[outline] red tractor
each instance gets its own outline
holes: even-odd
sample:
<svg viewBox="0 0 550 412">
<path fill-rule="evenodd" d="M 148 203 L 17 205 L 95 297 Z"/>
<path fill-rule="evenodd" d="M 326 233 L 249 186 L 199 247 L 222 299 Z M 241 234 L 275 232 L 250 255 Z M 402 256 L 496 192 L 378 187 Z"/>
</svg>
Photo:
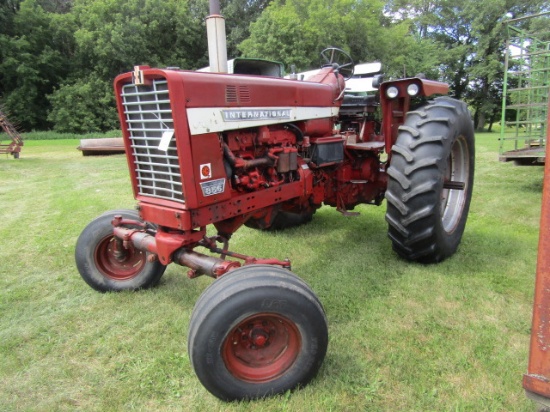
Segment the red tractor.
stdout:
<svg viewBox="0 0 550 412">
<path fill-rule="evenodd" d="M 198 299 L 189 324 L 188 353 L 199 380 L 214 395 L 225 400 L 262 397 L 305 385 L 315 376 L 324 358 L 328 344 L 327 323 L 323 307 L 311 289 L 290 271 L 289 260 L 261 259 L 229 251 L 228 242 L 234 232 L 243 225 L 260 230 L 278 230 L 309 222 L 317 209 L 326 203 L 344 214 L 359 204 L 380 205 L 386 198 L 388 231 L 395 252 L 405 259 L 426 263 L 438 262 L 452 255 L 459 245 L 467 218 L 474 178 L 474 136 L 471 116 L 465 104 L 446 96 L 448 85 L 419 77 L 376 83 L 376 95 L 346 95 L 346 81 L 353 73 L 353 60 L 339 48 L 323 50 L 324 67 L 306 81 L 253 75 L 206 73 L 138 66 L 135 71 L 118 76 L 115 81 L 117 103 L 137 210 L 114 210 L 94 219 L 82 232 L 76 246 L 76 263 L 80 274 L 91 287 L 101 292 L 145 289 L 158 283 L 168 264 L 173 263 L 188 267 L 189 278 L 205 274 L 217 279 Z M 207 225 L 214 225 L 218 235 L 207 237 Z"/>
</svg>

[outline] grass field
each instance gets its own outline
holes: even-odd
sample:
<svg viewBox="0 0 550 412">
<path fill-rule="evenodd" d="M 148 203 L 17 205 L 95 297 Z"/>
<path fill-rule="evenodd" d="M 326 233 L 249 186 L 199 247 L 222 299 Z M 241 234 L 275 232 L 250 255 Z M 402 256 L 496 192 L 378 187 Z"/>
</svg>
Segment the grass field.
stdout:
<svg viewBox="0 0 550 412">
<path fill-rule="evenodd" d="M 533 411 L 533 404 L 525 398 L 520 381 L 527 365 L 543 174 L 541 167 L 519 167 L 498 162 L 498 134 L 477 135 L 476 181 L 468 224 L 458 254 L 440 264 L 427 266 L 403 261 L 392 252 L 384 219 L 385 207 L 356 207 L 361 215 L 350 219 L 327 207 L 320 209 L 311 224 L 271 235 L 244 228 L 233 237 L 230 249 L 260 257 L 291 258 L 294 272 L 307 281 L 323 303 L 329 323 L 330 342 L 327 357 L 316 379 L 306 389 L 256 402 L 222 403 L 205 391 L 193 373 L 186 350 L 188 324 L 192 308 L 200 294 L 211 282 L 210 278 L 187 279 L 184 267 L 169 266 L 158 288 L 137 293 L 99 294 L 81 280 L 74 263 L 74 244 L 81 231 L 94 217 L 110 209 L 132 208 L 134 204 L 124 156 L 84 157 L 75 149 L 79 140 L 26 141 L 20 159 L 0 157 L 0 411 L 6 411 L 370 411 Z"/>
</svg>

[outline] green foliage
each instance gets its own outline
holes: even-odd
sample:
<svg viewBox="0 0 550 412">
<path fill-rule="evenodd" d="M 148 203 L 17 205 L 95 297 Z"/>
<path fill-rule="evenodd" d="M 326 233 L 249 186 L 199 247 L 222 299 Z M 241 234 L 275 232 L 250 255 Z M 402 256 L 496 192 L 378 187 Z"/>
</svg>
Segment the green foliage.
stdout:
<svg viewBox="0 0 550 412">
<path fill-rule="evenodd" d="M 292 8 L 293 2 L 290 1 L 284 5 L 276 1 L 271 4 L 257 21 L 251 25 L 251 37 L 239 45 L 242 52 L 245 57 L 252 57 L 265 58 L 283 62 L 286 65 L 295 65 L 299 68 L 305 69 L 310 67 L 312 62 L 313 57 L 311 51 L 314 47 L 312 39 L 304 29 L 304 27 L 296 11 Z M 299 43 L 295 39 L 300 39 Z"/>
<path fill-rule="evenodd" d="M 517 17 L 549 10 L 546 0 L 464 0 L 272 0 L 221 0 L 221 11 L 226 19 L 228 58 L 238 57 L 239 51 L 246 56 L 277 60 L 304 70 L 319 67 L 319 51 L 329 46 L 339 47 L 349 52 L 356 62 L 382 61 L 387 77 L 402 77 L 424 73 L 427 77 L 448 82 L 455 97 L 466 100 L 474 110 L 478 127 L 491 122 L 499 115 L 503 74 L 504 46 L 503 22 L 508 12 Z M 205 19 L 209 12 L 207 0 L 1 0 L 0 5 L 0 101 L 24 130 L 48 129 L 80 131 L 92 129 L 104 130 L 112 124 L 112 101 L 107 104 L 103 86 L 94 92 L 95 81 L 110 85 L 117 74 L 130 71 L 136 63 L 159 67 L 174 66 L 192 70 L 208 65 Z M 90 95 L 100 99 L 98 108 L 91 110 L 77 100 Z M 531 24 L 545 32 L 547 19 L 534 19 Z M 77 99 L 75 109 L 70 99 L 73 94 Z M 86 112 L 86 116 L 74 116 Z"/>
<path fill-rule="evenodd" d="M 15 16 L 19 9 L 19 0 L 3 0 L 0 4 L 0 34 L 5 34 L 9 35 L 13 34 L 13 21 Z M 2 49 L 0 48 L 0 54 Z"/>
<path fill-rule="evenodd" d="M 114 104 L 114 95 L 112 85 L 96 77 L 78 79 L 74 84 L 65 84 L 48 97 L 53 107 L 47 119 L 54 125 L 54 131 L 61 133 L 77 133 L 102 132 L 114 129 L 118 126 L 118 119 Z"/>
<path fill-rule="evenodd" d="M 113 78 L 120 73 L 131 70 L 134 65 L 145 64 L 155 67 L 177 66 L 187 69 L 196 69 L 205 63 L 206 35 L 201 21 L 191 19 L 187 2 L 172 0 L 75 0 L 73 11 L 79 27 L 74 34 L 78 49 L 77 58 L 82 71 L 92 70 L 104 79 Z"/>
<path fill-rule="evenodd" d="M 324 0 L 290 0 L 286 1 L 274 1 L 264 11 L 258 20 L 251 24 L 249 38 L 241 43 L 240 48 L 244 55 L 249 57 L 253 56 L 281 61 L 288 65 L 294 64 L 300 71 L 318 67 L 319 63 L 319 52 L 329 46 L 339 47 L 351 53 L 352 57 L 358 61 L 370 61 L 384 58 L 383 47 L 377 47 L 373 45 L 389 43 L 388 38 L 393 38 L 395 34 L 382 26 L 383 14 L 383 3 L 379 1 L 371 2 L 348 0 L 333 0 L 328 2 Z"/>
<path fill-rule="evenodd" d="M 71 9 L 65 0 L 23 0 L 18 11 L 14 1 L 2 6 L 5 13 L 1 18 L 5 25 L 0 27 L 0 101 L 12 115 L 13 120 L 25 130 L 53 128 L 58 131 L 71 132 L 105 131 L 117 126 L 111 83 L 116 75 L 131 70 L 136 63 L 160 67 L 177 66 L 187 69 L 194 69 L 207 65 L 205 29 L 202 16 L 192 15 L 187 1 L 171 0 L 73 0 Z"/>
<path fill-rule="evenodd" d="M 438 77 L 450 84 L 455 97 L 468 101 L 475 110 L 476 124 L 479 130 L 484 127 L 486 119 L 490 122 L 495 121 L 500 108 L 503 75 L 505 35 L 502 24 L 508 12 L 516 16 L 524 16 L 541 12 L 548 8 L 547 2 L 540 0 L 493 0 L 480 2 L 476 0 L 454 1 L 435 0 L 427 2 L 423 0 L 388 0 L 388 10 L 412 22 L 411 33 L 421 39 L 431 41 L 436 47 L 436 55 L 440 60 L 434 67 L 438 67 L 440 73 Z"/>
<path fill-rule="evenodd" d="M 20 10 L 13 18 L 13 37 L 2 35 L 1 39 L 2 49 L 2 60 L 0 64 L 0 92 L 3 96 L 1 102 L 14 117 L 14 121 L 26 129 L 37 129 L 49 127 L 46 118 L 49 107 L 46 97 L 67 73 L 66 60 L 57 44 L 59 32 L 50 13 L 45 13 L 36 0 L 23 0 L 20 5 Z"/>
<path fill-rule="evenodd" d="M 228 58 L 238 57 L 238 45 L 250 36 L 250 24 L 256 21 L 270 2 L 270 0 L 220 0 L 221 12 L 225 19 L 227 38 L 227 52 Z"/>
</svg>

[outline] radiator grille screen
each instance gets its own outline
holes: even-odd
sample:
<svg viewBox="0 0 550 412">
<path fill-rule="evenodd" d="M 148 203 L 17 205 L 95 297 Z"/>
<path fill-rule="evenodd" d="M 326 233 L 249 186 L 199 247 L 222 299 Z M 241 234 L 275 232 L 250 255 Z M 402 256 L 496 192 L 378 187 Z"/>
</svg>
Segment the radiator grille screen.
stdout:
<svg viewBox="0 0 550 412">
<path fill-rule="evenodd" d="M 121 95 L 131 143 L 131 153 L 134 161 L 139 194 L 183 203 L 182 182 L 174 133 L 174 126 L 167 82 L 166 80 L 156 80 L 150 85 L 140 85 L 128 84 L 123 87 Z"/>
</svg>

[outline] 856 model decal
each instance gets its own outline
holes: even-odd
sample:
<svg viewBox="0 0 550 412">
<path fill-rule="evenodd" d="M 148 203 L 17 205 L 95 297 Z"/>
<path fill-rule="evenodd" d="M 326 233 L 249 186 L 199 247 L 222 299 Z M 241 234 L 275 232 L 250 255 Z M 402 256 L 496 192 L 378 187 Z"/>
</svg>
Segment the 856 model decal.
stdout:
<svg viewBox="0 0 550 412">
<path fill-rule="evenodd" d="M 218 194 L 223 193 L 225 189 L 225 184 L 226 178 L 221 178 L 205 182 L 200 182 L 201 189 L 204 197 L 210 196 Z"/>
</svg>

